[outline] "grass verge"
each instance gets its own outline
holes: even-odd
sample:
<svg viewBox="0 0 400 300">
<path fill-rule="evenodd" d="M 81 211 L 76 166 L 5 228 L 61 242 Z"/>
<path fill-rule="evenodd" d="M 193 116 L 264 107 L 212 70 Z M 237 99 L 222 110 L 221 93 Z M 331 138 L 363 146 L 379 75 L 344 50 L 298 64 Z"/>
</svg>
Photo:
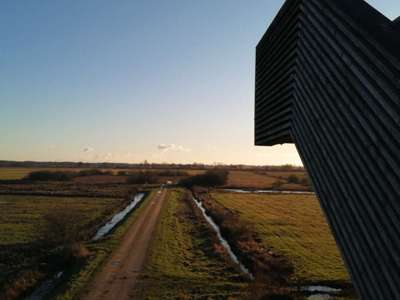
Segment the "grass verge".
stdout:
<svg viewBox="0 0 400 300">
<path fill-rule="evenodd" d="M 190 198 L 181 190 L 172 190 L 168 192 L 167 199 L 155 232 L 144 274 L 136 292 L 136 299 L 226 299 L 230 297 L 240 299 L 246 286 L 241 275 L 234 268 L 224 254 L 205 221 L 194 209 Z"/>
</svg>

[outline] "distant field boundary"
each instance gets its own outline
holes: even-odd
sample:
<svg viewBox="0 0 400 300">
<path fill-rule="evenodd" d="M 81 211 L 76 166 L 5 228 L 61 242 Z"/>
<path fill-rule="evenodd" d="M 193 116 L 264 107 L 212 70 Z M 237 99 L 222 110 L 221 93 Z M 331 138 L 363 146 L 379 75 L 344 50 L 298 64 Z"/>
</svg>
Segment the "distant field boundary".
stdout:
<svg viewBox="0 0 400 300">
<path fill-rule="evenodd" d="M 287 191 L 285 192 L 290 192 L 309 193 L 315 193 L 309 188 L 299 189 L 293 188 L 277 189 L 273 189 L 266 187 L 265 189 L 261 188 L 246 188 L 238 186 L 232 185 L 227 185 L 220 188 L 216 188 L 217 191 L 222 191 L 227 190 L 228 193 L 230 189 L 231 191 L 229 192 L 234 192 L 234 190 L 240 190 L 251 193 L 253 192 L 255 193 L 258 191 L 271 191 L 271 193 L 272 193 L 276 192 L 277 194 Z"/>
<path fill-rule="evenodd" d="M 0 195 L 9 195 L 30 196 L 39 196 L 60 197 L 75 197 L 96 198 L 111 198 L 115 199 L 122 198 L 124 197 L 119 197 L 114 195 L 97 193 L 73 193 L 51 192 L 44 192 L 24 191 L 0 191 Z"/>
</svg>

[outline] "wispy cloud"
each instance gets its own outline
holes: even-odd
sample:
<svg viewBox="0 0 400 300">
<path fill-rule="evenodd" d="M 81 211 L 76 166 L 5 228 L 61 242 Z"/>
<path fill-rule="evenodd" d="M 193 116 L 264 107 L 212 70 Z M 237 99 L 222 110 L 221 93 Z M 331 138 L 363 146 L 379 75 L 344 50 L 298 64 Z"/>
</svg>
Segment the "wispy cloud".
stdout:
<svg viewBox="0 0 400 300">
<path fill-rule="evenodd" d="M 84 149 L 83 147 L 83 152 L 88 153 L 89 152 L 93 152 L 94 150 L 94 148 L 90 147 L 85 147 Z"/>
<path fill-rule="evenodd" d="M 114 155 L 111 153 L 107 153 L 103 155 L 103 159 L 106 160 L 111 160 L 112 159 Z"/>
<path fill-rule="evenodd" d="M 169 150 L 172 146 L 172 144 L 160 144 L 156 147 L 160 150 L 166 151 Z"/>
<path fill-rule="evenodd" d="M 161 151 L 166 152 L 171 151 L 188 152 L 192 151 L 191 150 L 190 148 L 187 148 L 181 145 L 169 144 L 160 144 L 156 147 Z"/>
</svg>

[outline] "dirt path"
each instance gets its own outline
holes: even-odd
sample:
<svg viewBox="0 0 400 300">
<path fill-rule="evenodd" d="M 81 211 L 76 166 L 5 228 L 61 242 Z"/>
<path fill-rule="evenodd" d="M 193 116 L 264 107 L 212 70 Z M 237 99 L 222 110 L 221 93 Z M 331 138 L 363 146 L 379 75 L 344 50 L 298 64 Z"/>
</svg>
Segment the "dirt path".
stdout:
<svg viewBox="0 0 400 300">
<path fill-rule="evenodd" d="M 157 222 L 165 198 L 166 190 L 164 189 L 153 197 L 137 219 L 128 230 L 119 247 L 113 253 L 108 261 L 95 277 L 91 284 L 87 287 L 87 293 L 81 298 L 86 300 L 105 299 L 133 299 L 133 290 L 134 286 L 146 259 L 146 254 L 150 244 L 153 232 L 156 226 Z"/>
</svg>

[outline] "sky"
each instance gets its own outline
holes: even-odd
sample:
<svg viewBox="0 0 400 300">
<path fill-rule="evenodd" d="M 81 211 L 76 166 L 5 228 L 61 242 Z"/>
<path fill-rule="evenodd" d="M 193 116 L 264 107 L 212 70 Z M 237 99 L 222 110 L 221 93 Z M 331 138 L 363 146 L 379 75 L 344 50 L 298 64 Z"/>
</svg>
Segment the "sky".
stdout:
<svg viewBox="0 0 400 300">
<path fill-rule="evenodd" d="M 214 163 L 272 165 L 288 164 L 301 165 L 301 161 L 293 145 L 269 147 L 255 147 L 253 126 L 255 46 L 282 5 L 284 0 L 86 0 L 51 0 L 29 1 L 1 0 L 0 8 L 0 160 L 143 162 Z M 392 19 L 400 15 L 400 2 L 396 0 L 372 0 L 368 2 Z"/>
</svg>

